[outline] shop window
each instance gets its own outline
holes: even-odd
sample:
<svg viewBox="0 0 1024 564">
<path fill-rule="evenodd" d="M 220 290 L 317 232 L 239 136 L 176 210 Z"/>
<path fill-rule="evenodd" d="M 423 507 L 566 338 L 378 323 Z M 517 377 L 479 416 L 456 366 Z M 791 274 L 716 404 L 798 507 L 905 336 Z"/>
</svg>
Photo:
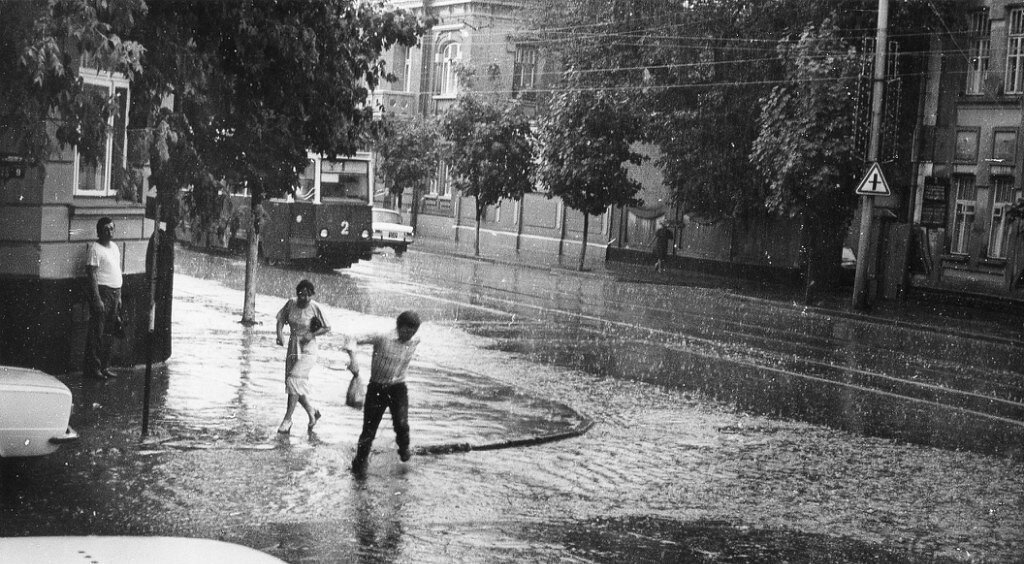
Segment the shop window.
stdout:
<svg viewBox="0 0 1024 564">
<path fill-rule="evenodd" d="M 435 197 L 446 198 L 451 197 L 450 166 L 447 162 L 443 161 L 438 164 L 437 173 L 430 184 L 430 195 Z"/>
<path fill-rule="evenodd" d="M 989 238 L 988 255 L 991 258 L 1003 259 L 1007 258 L 1007 243 L 1009 235 L 1009 224 L 1006 215 L 1014 200 L 1013 177 L 1005 176 L 1001 176 L 992 178 L 993 204 Z"/>
<path fill-rule="evenodd" d="M 971 233 L 975 215 L 976 197 L 975 180 L 974 176 L 962 175 L 956 175 L 953 180 L 955 196 L 953 225 L 950 237 L 950 254 L 967 254 L 969 249 Z"/>
<path fill-rule="evenodd" d="M 984 9 L 971 13 L 969 23 L 970 42 L 969 65 L 967 75 L 966 94 L 982 94 L 985 80 L 988 74 L 990 59 L 990 43 L 991 23 L 988 10 Z"/>
<path fill-rule="evenodd" d="M 83 159 L 76 148 L 74 152 L 75 171 L 74 178 L 75 196 L 112 196 L 119 190 L 112 173 L 123 171 L 127 161 L 127 116 L 129 100 L 129 92 L 128 81 L 119 75 L 82 68 L 80 75 L 83 81 L 85 92 L 94 93 L 105 98 L 115 97 L 117 105 L 116 111 L 108 118 L 109 132 L 105 143 L 104 152 L 94 164 Z"/>
<path fill-rule="evenodd" d="M 1005 93 L 1010 94 L 1017 94 L 1024 93 L 1024 8 L 1014 8 L 1009 11 L 1008 26 L 1007 32 L 1008 36 L 1005 82 Z"/>
</svg>

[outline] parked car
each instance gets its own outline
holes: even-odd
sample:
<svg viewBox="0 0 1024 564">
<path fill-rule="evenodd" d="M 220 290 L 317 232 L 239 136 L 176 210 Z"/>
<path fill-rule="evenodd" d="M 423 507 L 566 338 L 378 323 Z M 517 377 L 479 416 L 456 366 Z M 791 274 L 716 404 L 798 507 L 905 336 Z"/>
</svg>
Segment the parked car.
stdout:
<svg viewBox="0 0 1024 564">
<path fill-rule="evenodd" d="M 373 243 L 375 247 L 380 248 L 391 247 L 397 255 L 401 255 L 413 241 L 414 235 L 412 227 L 404 224 L 400 212 L 383 208 L 372 208 L 373 232 Z"/>
<path fill-rule="evenodd" d="M 282 560 L 254 549 L 223 541 L 177 537 L 117 536 L 44 536 L 0 538 L 0 553 L 5 564 L 77 564 L 89 562 L 108 564 L 177 564 L 206 563 L 229 564 L 283 564 Z"/>
<path fill-rule="evenodd" d="M 78 435 L 69 425 L 73 397 L 67 386 L 53 376 L 34 369 L 0 365 L 0 458 L 41 456 L 55 452 L 61 445 L 78 440 Z"/>
</svg>

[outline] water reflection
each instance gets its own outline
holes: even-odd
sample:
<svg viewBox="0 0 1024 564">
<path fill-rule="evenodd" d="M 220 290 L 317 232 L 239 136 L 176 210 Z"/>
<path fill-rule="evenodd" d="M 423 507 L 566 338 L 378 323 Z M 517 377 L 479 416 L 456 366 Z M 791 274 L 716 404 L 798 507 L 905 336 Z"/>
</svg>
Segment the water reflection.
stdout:
<svg viewBox="0 0 1024 564">
<path fill-rule="evenodd" d="M 398 561 L 401 555 L 405 533 L 402 519 L 406 509 L 406 481 L 398 479 L 384 480 L 376 480 L 369 482 L 355 479 L 352 483 L 351 500 L 352 520 L 356 538 L 358 542 L 358 562 L 374 563 Z"/>
<path fill-rule="evenodd" d="M 974 320 L 962 331 L 952 329 L 953 316 L 928 318 L 924 309 L 909 309 L 904 317 L 869 317 L 797 307 L 783 302 L 751 298 L 709 288 L 647 285 L 597 276 L 563 276 L 553 272 L 510 268 L 504 265 L 412 254 L 398 261 L 357 265 L 323 281 L 325 295 L 347 296 L 338 303 L 375 314 L 398 311 L 413 302 L 434 324 L 447 322 L 496 341 L 496 349 L 530 355 L 535 360 L 616 379 L 636 380 L 695 391 L 746 410 L 781 417 L 792 417 L 862 433 L 939 446 L 1004 454 L 1018 452 L 1024 442 L 1024 380 L 1020 371 L 1024 361 L 1019 336 L 1002 325 Z M 350 306 L 349 291 L 357 297 Z"/>
</svg>

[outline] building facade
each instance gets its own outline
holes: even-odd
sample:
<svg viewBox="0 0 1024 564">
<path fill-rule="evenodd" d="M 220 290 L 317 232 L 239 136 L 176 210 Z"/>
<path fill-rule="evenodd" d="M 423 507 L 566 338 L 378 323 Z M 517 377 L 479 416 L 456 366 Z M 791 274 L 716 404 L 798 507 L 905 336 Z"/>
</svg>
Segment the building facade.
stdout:
<svg viewBox="0 0 1024 564">
<path fill-rule="evenodd" d="M 383 56 L 387 65 L 398 78 L 396 82 L 380 84 L 373 95 L 374 108 L 400 115 L 439 116 L 453 106 L 460 95 L 470 93 L 491 99 L 519 101 L 529 113 L 537 111 L 537 92 L 550 81 L 553 73 L 535 45 L 516 39 L 527 22 L 524 12 L 529 2 L 502 0 L 448 0 L 418 1 L 398 0 L 392 2 L 393 6 L 436 18 L 436 23 L 416 48 L 396 47 Z M 581 213 L 568 208 L 559 200 L 540 191 L 527 194 L 519 201 L 504 201 L 488 210 L 481 224 L 481 255 L 516 256 L 525 253 L 537 253 L 569 262 L 578 260 L 583 238 L 583 218 Z M 435 179 L 417 201 L 416 232 L 421 236 L 453 240 L 468 251 L 473 250 L 476 225 L 474 201 L 453 192 L 447 167 L 442 158 Z M 586 261 L 591 266 L 603 263 L 611 229 L 610 213 L 590 217 Z M 378 185 L 378 200 L 384 200 L 383 186 Z M 402 197 L 405 205 L 412 205 L 410 197 Z"/>
<path fill-rule="evenodd" d="M 97 239 L 96 222 L 102 217 L 111 217 L 115 225 L 113 240 L 120 248 L 124 277 L 123 296 L 127 338 L 114 348 L 112 361 L 116 366 L 144 363 L 142 341 L 147 321 L 149 294 L 146 267 L 148 240 L 154 224 L 146 218 L 140 187 L 123 181 L 128 155 L 127 115 L 131 97 L 128 81 L 119 75 L 82 69 L 81 74 L 85 87 L 118 98 L 119 112 L 110 118 L 105 154 L 95 166 L 82 160 L 74 146 L 58 147 L 43 164 L 14 171 L 6 164 L 0 182 L 0 363 L 38 368 L 53 374 L 64 374 L 80 370 L 89 310 L 85 264 L 87 245 Z M 17 161 L 19 156 L 12 153 L 13 138 L 0 138 L 0 151 L 8 161 Z"/>
<path fill-rule="evenodd" d="M 915 160 L 916 180 L 910 260 L 911 283 L 915 286 L 999 296 L 1024 297 L 1024 248 L 1021 221 L 1011 222 L 1006 212 L 1021 196 L 1022 154 L 1019 140 L 1024 96 L 1024 6 L 1016 2 L 989 0 L 973 2 L 962 26 L 933 36 L 927 73 L 927 85 L 921 96 Z"/>
</svg>

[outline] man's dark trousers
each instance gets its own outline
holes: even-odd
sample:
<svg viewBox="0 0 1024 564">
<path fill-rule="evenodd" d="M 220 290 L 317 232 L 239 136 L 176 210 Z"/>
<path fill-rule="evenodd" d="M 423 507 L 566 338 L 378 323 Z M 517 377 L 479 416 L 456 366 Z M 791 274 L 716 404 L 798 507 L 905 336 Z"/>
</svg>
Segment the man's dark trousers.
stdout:
<svg viewBox="0 0 1024 564">
<path fill-rule="evenodd" d="M 398 447 L 400 453 L 407 452 L 410 442 L 408 420 L 408 400 L 407 387 L 405 383 L 389 385 L 376 384 L 371 382 L 368 386 L 363 410 L 364 414 L 362 431 L 359 438 L 356 457 L 356 461 L 364 461 L 368 459 L 375 436 L 385 410 L 390 411 Z"/>
</svg>

